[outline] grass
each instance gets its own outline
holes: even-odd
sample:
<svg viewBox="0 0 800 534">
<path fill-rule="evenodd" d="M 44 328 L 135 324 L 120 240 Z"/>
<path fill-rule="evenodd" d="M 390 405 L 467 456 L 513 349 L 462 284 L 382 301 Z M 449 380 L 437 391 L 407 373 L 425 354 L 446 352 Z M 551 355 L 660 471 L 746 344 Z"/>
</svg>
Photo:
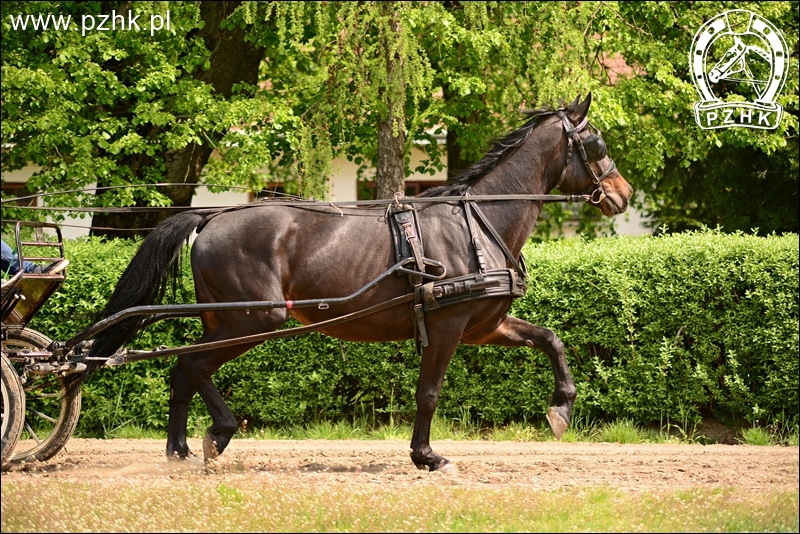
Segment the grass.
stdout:
<svg viewBox="0 0 800 534">
<path fill-rule="evenodd" d="M 798 446 L 800 441 L 798 438 L 798 426 L 780 428 L 776 425 L 770 425 L 767 427 L 754 426 L 750 428 L 745 428 L 740 431 L 740 437 L 738 441 L 744 444 L 760 446 L 771 445 Z"/>
<path fill-rule="evenodd" d="M 742 437 L 740 441 L 749 445 L 764 446 L 772 444 L 772 437 L 766 429 L 758 427 L 749 428 L 743 429 L 741 433 Z"/>
<path fill-rule="evenodd" d="M 603 442 L 627 444 L 652 443 L 671 443 L 710 444 L 716 442 L 698 432 L 696 424 L 682 425 L 667 423 L 657 428 L 642 427 L 627 419 L 603 422 L 578 416 L 571 423 L 562 438 L 563 442 Z M 235 438 L 274 439 L 290 439 L 294 440 L 313 439 L 411 440 L 412 424 L 392 418 L 385 424 L 380 424 L 373 418 L 360 417 L 353 422 L 342 421 L 334 422 L 325 420 L 303 426 L 294 426 L 279 428 L 240 428 Z M 482 427 L 468 416 L 466 410 L 463 417 L 450 419 L 435 415 L 431 427 L 431 437 L 435 440 L 447 440 L 535 441 L 539 442 L 556 440 L 547 423 L 514 422 L 502 426 Z M 777 430 L 775 424 L 765 428 L 756 426 L 740 430 L 738 441 L 743 444 L 755 445 L 798 446 L 798 425 Z M 166 439 L 166 431 L 156 430 L 134 424 L 126 424 L 118 427 L 107 433 L 107 438 L 146 439 Z M 202 438 L 211 422 L 209 417 L 205 416 L 189 423 L 188 433 L 190 437 Z"/>
<path fill-rule="evenodd" d="M 624 419 L 612 422 L 603 422 L 597 433 L 597 440 L 601 442 L 628 444 L 633 444 L 644 443 L 647 439 L 647 435 L 644 431 L 631 421 L 627 419 Z"/>
<path fill-rule="evenodd" d="M 54 532 L 101 531 L 139 532 L 172 531 L 179 525 L 181 531 L 341 531 L 346 532 L 373 531 L 707 531 L 726 532 L 749 531 L 798 532 L 798 490 L 753 491 L 721 488 L 654 492 L 629 492 L 603 487 L 543 491 L 523 487 L 469 488 L 447 485 L 406 484 L 401 487 L 376 487 L 372 484 L 341 483 L 322 485 L 268 475 L 226 477 L 225 481 L 202 475 L 189 475 L 178 480 L 164 479 L 143 486 L 141 481 L 118 479 L 75 483 L 49 478 L 2 483 L 2 532 L 43 531 Z"/>
</svg>

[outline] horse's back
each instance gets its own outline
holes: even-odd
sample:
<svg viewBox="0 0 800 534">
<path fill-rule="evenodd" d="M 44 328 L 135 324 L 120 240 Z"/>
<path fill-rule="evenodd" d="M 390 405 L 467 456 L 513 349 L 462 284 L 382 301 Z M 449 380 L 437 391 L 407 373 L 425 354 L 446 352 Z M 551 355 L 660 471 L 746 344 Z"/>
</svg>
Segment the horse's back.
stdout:
<svg viewBox="0 0 800 534">
<path fill-rule="evenodd" d="M 298 207 L 282 205 L 267 205 L 233 211 L 216 216 L 202 228 L 192 247 L 192 264 L 194 275 L 225 286 L 226 300 L 233 300 L 231 292 L 244 296 L 240 290 L 244 290 L 249 301 L 259 289 L 273 293 L 263 298 L 276 299 L 276 289 L 289 299 L 334 297 L 343 291 L 355 291 L 394 263 L 388 228 L 383 221 L 381 210 L 348 210 L 343 214 L 331 207 Z M 310 294 L 323 289 L 326 294 Z M 337 282 L 331 289 L 331 281 Z"/>
</svg>

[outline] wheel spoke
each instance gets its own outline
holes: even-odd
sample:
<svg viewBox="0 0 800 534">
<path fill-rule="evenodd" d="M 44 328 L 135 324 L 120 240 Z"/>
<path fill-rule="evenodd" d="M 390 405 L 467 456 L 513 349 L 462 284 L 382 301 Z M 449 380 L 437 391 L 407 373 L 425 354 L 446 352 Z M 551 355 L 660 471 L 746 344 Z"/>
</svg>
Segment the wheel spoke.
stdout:
<svg viewBox="0 0 800 534">
<path fill-rule="evenodd" d="M 55 419 L 49 416 L 35 410 L 31 409 L 29 411 L 38 416 L 54 424 L 58 421 Z"/>
<path fill-rule="evenodd" d="M 59 392 L 60 393 L 41 393 L 34 395 L 29 395 L 31 394 L 26 395 L 26 397 L 31 398 L 49 398 L 58 399 L 63 398 L 63 394 Z"/>
<path fill-rule="evenodd" d="M 26 420 L 25 425 L 25 426 L 27 430 L 38 444 L 41 444 L 41 441 L 33 430 L 28 422 Z"/>
<path fill-rule="evenodd" d="M 19 419 L 20 434 L 24 433 L 29 442 L 17 448 L 8 459 L 12 461 L 28 461 L 33 460 L 44 461 L 52 457 L 60 451 L 74 431 L 77 424 L 80 408 L 80 389 L 68 390 L 65 379 L 58 374 L 27 374 L 27 383 L 19 385 L 19 394 L 24 400 L 27 396 L 24 413 Z M 7 348 L 32 349 L 44 350 L 53 342 L 45 336 L 33 330 L 23 329 L 9 334 L 10 339 L 3 341 L 4 354 Z M 25 358 L 15 358 L 11 363 L 14 371 L 17 375 L 24 374 Z M 13 419 L 13 414 L 9 415 L 8 408 L 4 403 L 5 420 Z M 4 361 L 4 376 L 6 370 Z"/>
</svg>

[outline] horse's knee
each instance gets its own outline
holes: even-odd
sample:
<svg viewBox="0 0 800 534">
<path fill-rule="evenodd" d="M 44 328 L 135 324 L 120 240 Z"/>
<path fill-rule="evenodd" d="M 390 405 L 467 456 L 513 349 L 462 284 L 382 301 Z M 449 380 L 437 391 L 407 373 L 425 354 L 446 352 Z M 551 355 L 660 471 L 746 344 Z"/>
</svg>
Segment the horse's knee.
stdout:
<svg viewBox="0 0 800 534">
<path fill-rule="evenodd" d="M 427 412 L 430 411 L 434 411 L 438 402 L 439 394 L 438 390 L 434 388 L 419 388 L 416 393 L 415 397 L 418 410 Z"/>
</svg>

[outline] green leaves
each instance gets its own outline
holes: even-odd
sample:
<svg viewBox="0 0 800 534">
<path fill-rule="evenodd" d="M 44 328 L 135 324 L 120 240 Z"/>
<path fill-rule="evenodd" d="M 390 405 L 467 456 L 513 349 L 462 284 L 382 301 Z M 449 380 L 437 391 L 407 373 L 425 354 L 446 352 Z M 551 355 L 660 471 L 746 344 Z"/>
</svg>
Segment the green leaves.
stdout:
<svg viewBox="0 0 800 534">
<path fill-rule="evenodd" d="M 536 246 L 525 255 L 534 278 L 528 296 L 514 304 L 514 313 L 536 324 L 542 324 L 557 332 L 567 347 L 571 365 L 578 384 L 578 408 L 593 417 L 631 417 L 640 422 L 658 422 L 663 417 L 680 420 L 689 414 L 696 419 L 705 410 L 728 422 L 752 420 L 752 407 L 756 404 L 772 418 L 789 420 L 797 416 L 798 398 L 769 385 L 772 381 L 784 386 L 797 378 L 798 310 L 795 274 L 798 268 L 797 236 L 760 238 L 750 235 L 706 231 L 654 238 L 624 238 Z M 783 295 L 778 305 L 775 295 Z"/>
<path fill-rule="evenodd" d="M 194 32 L 200 27 L 199 6 L 193 3 L 174 3 L 167 6 L 171 14 L 172 30 L 160 32 L 125 30 L 89 32 L 81 36 L 80 28 L 67 31 L 5 31 L 9 14 L 58 13 L 79 20 L 82 15 L 96 15 L 102 10 L 99 1 L 80 4 L 10 2 L 2 5 L 4 31 L 2 76 L 3 114 L 4 171 L 23 167 L 31 163 L 41 166 L 43 170 L 31 179 L 29 188 L 44 191 L 76 189 L 88 186 L 100 180 L 104 183 L 164 181 L 164 154 L 207 139 L 202 133 L 226 131 L 235 121 L 225 111 L 226 101 L 208 85 L 189 75 L 207 62 L 209 52 Z M 141 2 L 131 5 L 132 12 L 146 19 L 165 10 L 161 3 Z M 58 205 L 94 203 L 94 198 L 58 196 Z M 120 197 L 107 194 L 103 200 L 114 204 Z M 133 155 L 145 155 L 150 158 L 132 163 Z"/>
<path fill-rule="evenodd" d="M 698 3 L 611 2 L 601 4 L 600 13 L 607 12 L 601 46 L 603 53 L 620 53 L 637 74 L 603 90 L 602 106 L 593 106 L 592 115 L 606 113 L 607 106 L 617 108 L 616 126 L 610 122 L 606 133 L 609 149 L 622 173 L 637 190 L 643 191 L 645 212 L 652 216 L 653 228 L 665 223 L 675 230 L 721 225 L 728 231 L 745 230 L 758 226 L 764 231 L 798 231 L 797 193 L 798 79 L 796 59 L 790 63 L 790 74 L 778 101 L 787 109 L 779 129 L 772 131 L 760 131 L 743 128 L 713 131 L 701 130 L 694 122 L 693 104 L 700 98 L 690 80 L 687 55 L 695 32 L 709 19 L 731 8 L 730 4 L 719 2 Z M 772 21 L 781 29 L 792 55 L 796 58 L 798 41 L 796 7 L 789 2 L 737 4 L 736 8 L 751 10 Z M 786 192 L 772 206 L 772 212 L 780 214 L 780 220 L 761 209 L 741 222 L 730 211 L 747 212 L 749 199 L 766 197 L 754 176 L 767 173 L 770 186 Z M 742 85 L 724 95 L 727 101 L 746 101 L 750 96 L 735 91 L 747 89 Z M 792 147 L 781 156 L 775 153 L 787 144 Z M 722 169 L 718 161 L 723 158 L 731 163 Z M 733 184 L 734 192 L 725 192 Z"/>
<path fill-rule="evenodd" d="M 109 6 L 103 3 L 3 2 L 2 13 L 3 171 L 17 169 L 32 163 L 41 167 L 30 188 L 48 191 L 81 188 L 109 175 L 111 181 L 161 182 L 176 152 L 193 144 L 212 146 L 223 156 L 205 168 L 208 183 L 261 186 L 266 181 L 290 181 L 294 189 L 310 196 L 325 197 L 334 157 L 359 158 L 362 173 L 377 161 L 377 124 L 390 108 L 404 108 L 405 153 L 415 146 L 428 152 L 419 164 L 405 166 L 405 174 L 434 172 L 441 164 L 443 150 L 431 132 L 446 133 L 449 167 L 460 170 L 482 157 L 493 139 L 518 125 L 520 107 L 533 108 L 593 91 L 592 121 L 602 128 L 617 167 L 639 193 L 633 204 L 650 216 L 654 228 L 666 223 L 674 230 L 721 225 L 727 230 L 798 231 L 798 126 L 799 106 L 796 5 L 789 2 L 737 4 L 737 8 L 754 10 L 781 28 L 790 51 L 790 71 L 778 101 L 786 109 L 778 130 L 701 130 L 694 122 L 693 104 L 699 98 L 689 76 L 687 55 L 695 32 L 706 21 L 731 7 L 729 3 L 591 2 L 544 2 L 396 3 L 400 31 L 389 33 L 390 21 L 382 2 L 244 3 L 219 25 L 227 31 L 247 28 L 246 41 L 266 51 L 257 82 L 236 80 L 229 98 L 220 94 L 202 74 L 211 67 L 208 45 L 199 34 L 204 25 L 197 3 L 136 2 L 130 7 L 136 15 L 171 13 L 172 31 L 144 31 L 14 30 L 10 16 L 50 13 L 71 17 L 96 16 Z M 546 206 L 548 234 L 556 235 L 566 214 L 556 206 Z M 402 79 L 389 79 L 384 42 L 402 64 Z M 581 214 L 582 229 L 590 235 L 609 230 L 586 212 Z M 725 89 L 725 100 L 742 101 L 749 96 L 742 84 Z M 77 205 L 88 200 L 76 196 L 58 201 Z M 633 72 L 621 70 L 620 57 Z"/>
</svg>

